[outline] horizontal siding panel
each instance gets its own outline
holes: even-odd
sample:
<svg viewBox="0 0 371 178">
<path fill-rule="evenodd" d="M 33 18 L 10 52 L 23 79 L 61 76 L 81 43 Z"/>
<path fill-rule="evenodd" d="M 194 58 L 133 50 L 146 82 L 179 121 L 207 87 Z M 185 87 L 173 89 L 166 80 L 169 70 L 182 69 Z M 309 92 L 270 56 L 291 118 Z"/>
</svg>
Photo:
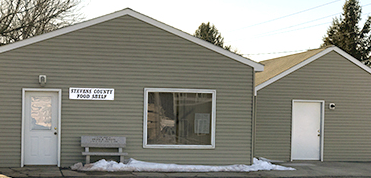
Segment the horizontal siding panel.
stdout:
<svg viewBox="0 0 371 178">
<path fill-rule="evenodd" d="M 20 163 L 20 155 L 22 88 L 40 88 L 38 81 L 38 75 L 43 74 L 47 75 L 47 83 L 44 88 L 62 89 L 62 132 L 61 165 L 66 168 L 77 162 L 84 162 L 85 158 L 81 154 L 80 139 L 81 135 L 97 135 L 126 136 L 128 157 L 140 160 L 157 162 L 191 164 L 250 164 L 251 152 L 251 129 L 253 78 L 253 69 L 250 67 L 186 40 L 125 15 L 116 19 L 63 35 L 4 53 L 0 55 L 0 73 L 8 77 L 0 79 L 1 86 L 0 95 L 5 97 L 0 104 L 0 121 L 5 124 L 0 125 L 0 136 L 13 139 L 0 139 L 0 163 L 0 167 L 9 166 L 18 167 Z M 216 148 L 207 150 L 187 149 L 143 149 L 143 124 L 144 88 L 166 88 L 211 89 L 216 90 L 217 102 L 216 125 Z M 106 88 L 115 88 L 115 99 L 111 101 L 93 101 L 69 100 L 69 87 Z"/>
<path fill-rule="evenodd" d="M 290 161 L 291 139 L 291 123 L 292 99 L 309 100 L 325 100 L 324 134 L 324 161 L 371 161 L 371 130 L 368 128 L 371 123 L 371 112 L 370 108 L 371 96 L 371 91 L 368 89 L 371 84 L 370 74 L 365 71 L 344 58 L 335 52 L 330 52 L 324 56 L 279 80 L 264 88 L 258 91 L 257 108 L 257 116 L 256 155 L 273 159 L 278 159 L 286 161 Z M 327 108 L 329 103 L 336 103 L 336 110 L 330 110 Z"/>
</svg>

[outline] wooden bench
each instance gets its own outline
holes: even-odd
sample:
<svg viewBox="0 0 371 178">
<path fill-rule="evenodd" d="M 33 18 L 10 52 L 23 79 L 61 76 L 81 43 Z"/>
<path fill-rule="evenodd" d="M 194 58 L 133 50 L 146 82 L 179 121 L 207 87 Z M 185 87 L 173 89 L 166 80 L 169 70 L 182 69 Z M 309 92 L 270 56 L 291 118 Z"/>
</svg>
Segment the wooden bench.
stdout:
<svg viewBox="0 0 371 178">
<path fill-rule="evenodd" d="M 90 163 L 90 156 L 120 156 L 120 162 L 124 163 L 124 156 L 129 154 L 127 153 L 122 152 L 126 145 L 126 137 L 122 137 L 102 136 L 81 136 L 81 147 L 85 147 L 85 152 L 82 152 L 82 155 L 86 156 L 86 164 Z M 118 152 L 89 152 L 89 148 L 118 148 Z"/>
</svg>

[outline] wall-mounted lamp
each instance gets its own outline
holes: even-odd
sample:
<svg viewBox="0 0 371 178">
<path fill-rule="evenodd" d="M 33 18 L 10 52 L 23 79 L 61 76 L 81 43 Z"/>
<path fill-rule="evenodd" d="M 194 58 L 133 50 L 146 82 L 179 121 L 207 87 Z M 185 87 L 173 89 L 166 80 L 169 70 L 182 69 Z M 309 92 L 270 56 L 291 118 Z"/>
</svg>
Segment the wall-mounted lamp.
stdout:
<svg viewBox="0 0 371 178">
<path fill-rule="evenodd" d="M 47 81 L 46 75 L 39 75 L 39 83 L 41 86 L 45 86 Z"/>
<path fill-rule="evenodd" d="M 335 110 L 336 106 L 335 103 L 329 103 L 329 109 L 331 110 Z"/>
</svg>

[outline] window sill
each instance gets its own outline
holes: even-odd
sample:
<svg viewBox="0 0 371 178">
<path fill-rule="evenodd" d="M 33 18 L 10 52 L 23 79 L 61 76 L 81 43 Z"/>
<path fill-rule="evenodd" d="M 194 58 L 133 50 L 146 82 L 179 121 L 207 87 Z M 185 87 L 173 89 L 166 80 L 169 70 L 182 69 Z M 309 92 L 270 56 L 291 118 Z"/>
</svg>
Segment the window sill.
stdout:
<svg viewBox="0 0 371 178">
<path fill-rule="evenodd" d="M 215 145 L 144 145 L 143 148 L 147 148 L 164 149 L 215 149 Z"/>
</svg>

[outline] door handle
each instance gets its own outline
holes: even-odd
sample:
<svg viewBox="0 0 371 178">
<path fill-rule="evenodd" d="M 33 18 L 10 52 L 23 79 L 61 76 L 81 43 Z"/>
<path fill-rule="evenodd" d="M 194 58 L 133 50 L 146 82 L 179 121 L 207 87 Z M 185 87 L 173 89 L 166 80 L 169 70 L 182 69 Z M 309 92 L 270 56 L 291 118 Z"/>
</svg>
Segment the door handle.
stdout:
<svg viewBox="0 0 371 178">
<path fill-rule="evenodd" d="M 57 135 L 57 132 L 54 132 L 54 135 Z"/>
<path fill-rule="evenodd" d="M 318 136 L 321 136 L 319 133 Z"/>
</svg>

